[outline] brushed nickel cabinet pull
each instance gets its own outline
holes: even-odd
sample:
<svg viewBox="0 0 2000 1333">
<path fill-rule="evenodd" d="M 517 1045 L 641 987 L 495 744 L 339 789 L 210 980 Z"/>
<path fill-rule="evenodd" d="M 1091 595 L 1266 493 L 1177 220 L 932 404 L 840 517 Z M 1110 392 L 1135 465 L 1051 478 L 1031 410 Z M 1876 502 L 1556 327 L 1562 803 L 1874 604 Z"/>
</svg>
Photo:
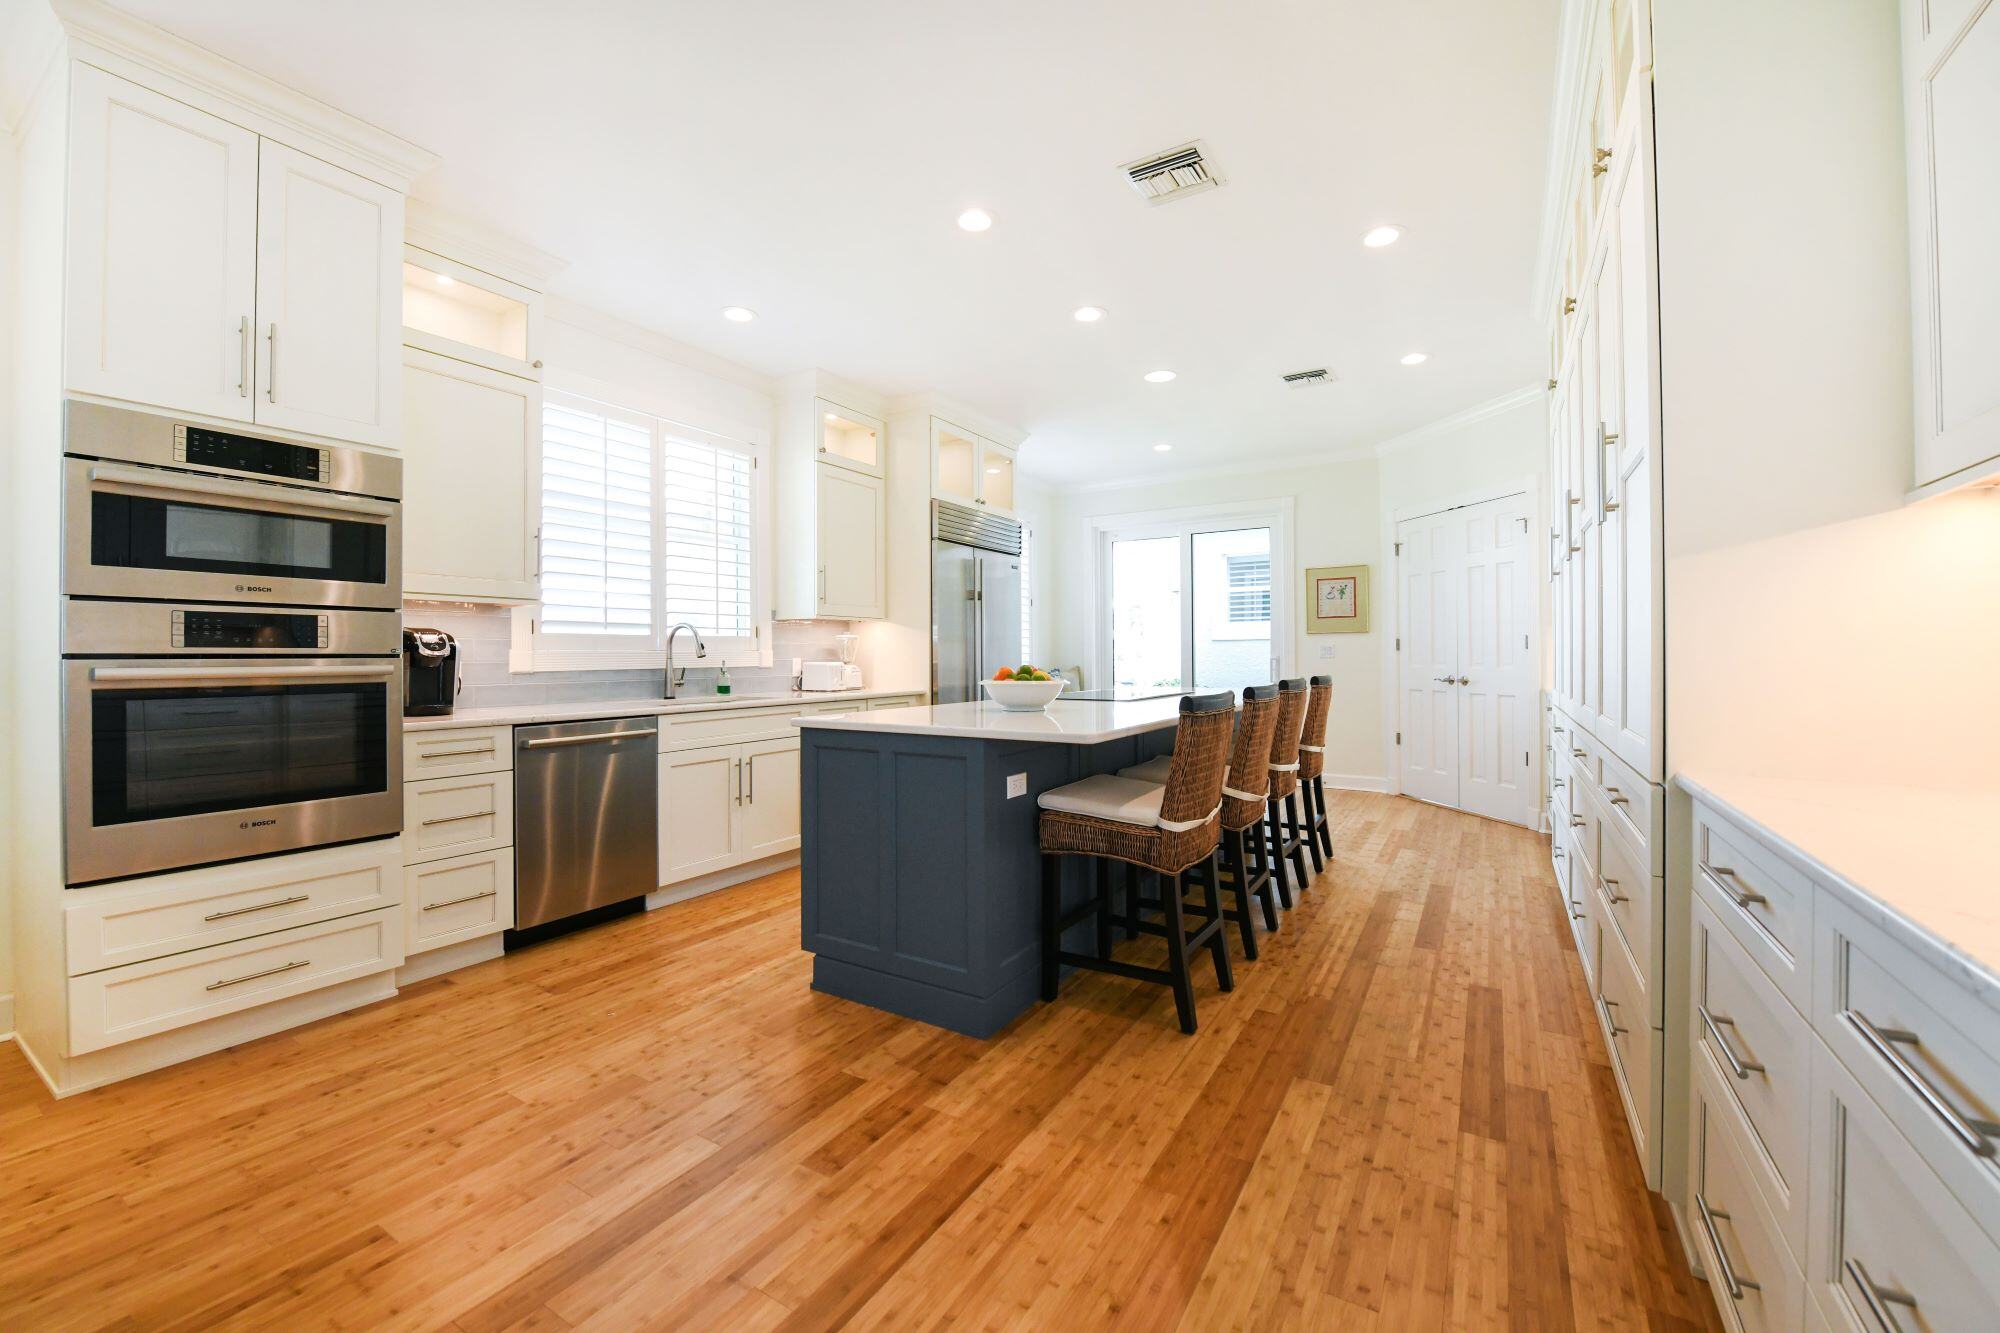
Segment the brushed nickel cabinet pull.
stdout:
<svg viewBox="0 0 2000 1333">
<path fill-rule="evenodd" d="M 1766 1072 L 1762 1064 L 1743 1059 L 1734 1049 L 1732 1044 L 1720 1030 L 1722 1026 L 1734 1027 L 1733 1020 L 1725 1017 L 1717 1018 L 1703 1005 L 1698 1005 L 1698 1015 L 1709 1035 L 1711 1041 L 1720 1052 L 1736 1078 L 1745 1081 L 1752 1072 Z"/>
<path fill-rule="evenodd" d="M 1615 905 L 1630 901 L 1629 895 L 1612 891 L 1619 888 L 1619 880 L 1606 877 L 1601 881 L 1606 891 L 1608 900 Z"/>
<path fill-rule="evenodd" d="M 1608 800 L 1615 805 L 1629 804 L 1631 799 L 1615 787 L 1606 787 Z"/>
<path fill-rule="evenodd" d="M 309 960 L 297 960 L 282 965 L 257 972 L 208 984 L 205 990 L 212 991 L 310 966 Z"/>
<path fill-rule="evenodd" d="M 208 914 L 203 918 L 206 923 L 309 901 L 310 894 L 298 894 L 273 901 Z"/>
<path fill-rule="evenodd" d="M 277 326 L 274 321 L 268 327 L 267 392 L 267 397 L 270 402 L 275 403 Z"/>
<path fill-rule="evenodd" d="M 425 904 L 421 910 L 426 912 L 497 896 L 497 890 L 488 890 L 432 904 Z"/>
<path fill-rule="evenodd" d="M 1996 1154 L 1992 1136 L 2000 1133 L 2000 1124 L 1967 1117 L 1961 1113 L 1895 1048 L 1896 1043 L 1919 1047 L 1922 1043 L 1915 1033 L 1903 1030 L 1879 1028 L 1860 1011 L 1851 1007 L 1843 1010 L 1840 1016 L 1944 1126 L 1965 1148 L 1976 1156 L 1988 1159 Z"/>
<path fill-rule="evenodd" d="M 754 805 L 754 763 L 755 755 L 751 755 L 742 762 L 746 773 L 746 802 Z"/>
<path fill-rule="evenodd" d="M 497 811 L 489 810 L 481 812 L 474 812 L 450 816 L 428 818 L 421 822 L 421 827 L 429 827 L 466 821 L 474 819 L 493 817 Z"/>
<path fill-rule="evenodd" d="M 429 760 L 451 757 L 479 755 L 491 755 L 495 749 L 490 742 L 483 746 L 425 752 L 420 752 L 420 759 Z"/>
<path fill-rule="evenodd" d="M 1761 1290 L 1760 1284 L 1736 1274 L 1723 1246 L 1713 1221 L 1717 1218 L 1729 1221 L 1729 1214 L 1712 1210 L 1701 1193 L 1697 1191 L 1695 1198 L 1699 1219 L 1720 1267 L 1724 1286 L 1732 1300 L 1740 1301 L 1745 1290 Z"/>
<path fill-rule="evenodd" d="M 1858 1259 L 1849 1256 L 1844 1265 L 1845 1270 L 1859 1288 L 1870 1312 L 1884 1333 L 1901 1333 L 1902 1325 L 1888 1308 L 1889 1304 L 1900 1304 L 1914 1310 L 1918 1305 L 1917 1300 L 1906 1292 L 1880 1286 L 1872 1280 L 1865 1267 Z"/>
<path fill-rule="evenodd" d="M 250 317 L 246 315 L 241 318 L 239 326 L 239 397 L 249 397 L 251 325 Z"/>
<path fill-rule="evenodd" d="M 1699 868 L 1740 907 L 1747 907 L 1754 904 L 1767 904 L 1768 900 L 1764 895 L 1741 885 L 1734 870 L 1726 867 L 1716 867 L 1704 860 L 1698 862 Z"/>
<path fill-rule="evenodd" d="M 1619 1007 L 1617 1002 L 1609 1000 L 1607 997 L 1599 996 L 1599 1003 L 1611 1032 L 1614 1036 L 1627 1034 L 1631 1029 L 1619 1026 L 1611 1011 Z"/>
<path fill-rule="evenodd" d="M 1572 814 L 1570 821 L 1570 826 L 1574 828 L 1577 827 L 1583 827 L 1586 823 L 1585 819 L 1580 816 Z"/>
</svg>

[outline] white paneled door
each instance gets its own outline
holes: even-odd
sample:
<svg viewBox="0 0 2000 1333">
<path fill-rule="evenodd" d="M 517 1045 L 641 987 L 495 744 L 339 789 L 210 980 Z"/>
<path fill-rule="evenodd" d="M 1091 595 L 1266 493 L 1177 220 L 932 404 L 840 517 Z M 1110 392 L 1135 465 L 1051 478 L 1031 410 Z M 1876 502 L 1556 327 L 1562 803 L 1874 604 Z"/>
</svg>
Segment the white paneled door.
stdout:
<svg viewBox="0 0 2000 1333">
<path fill-rule="evenodd" d="M 1403 793 L 1487 817 L 1533 826 L 1540 802 L 1532 758 L 1537 744 L 1537 624 L 1532 499 L 1524 494 L 1401 521 L 1397 532 L 1400 585 L 1401 772 Z"/>
</svg>

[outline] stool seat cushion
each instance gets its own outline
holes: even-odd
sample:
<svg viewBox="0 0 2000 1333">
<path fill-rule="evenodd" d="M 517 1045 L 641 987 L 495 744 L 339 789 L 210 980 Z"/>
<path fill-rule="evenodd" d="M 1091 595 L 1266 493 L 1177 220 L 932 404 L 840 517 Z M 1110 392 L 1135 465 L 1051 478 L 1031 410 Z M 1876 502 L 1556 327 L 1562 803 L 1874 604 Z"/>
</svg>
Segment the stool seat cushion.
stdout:
<svg viewBox="0 0 2000 1333">
<path fill-rule="evenodd" d="M 1038 805 L 1043 809 L 1150 828 L 1157 828 L 1165 789 L 1161 784 L 1119 775 L 1100 774 L 1045 791 L 1038 798 Z"/>
<path fill-rule="evenodd" d="M 1120 770 L 1118 776 L 1156 784 L 1164 785 L 1168 779 L 1174 757 L 1169 753 Z"/>
</svg>

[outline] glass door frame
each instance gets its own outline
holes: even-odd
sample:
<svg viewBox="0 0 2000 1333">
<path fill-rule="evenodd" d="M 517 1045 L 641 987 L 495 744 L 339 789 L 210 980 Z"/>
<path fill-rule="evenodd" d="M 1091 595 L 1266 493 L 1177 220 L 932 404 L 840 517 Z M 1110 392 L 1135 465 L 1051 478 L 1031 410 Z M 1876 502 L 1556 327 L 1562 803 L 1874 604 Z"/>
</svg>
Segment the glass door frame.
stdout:
<svg viewBox="0 0 2000 1333">
<path fill-rule="evenodd" d="M 1193 536 L 1200 533 L 1263 527 L 1270 529 L 1272 680 L 1291 675 L 1296 660 L 1298 627 L 1297 579 L 1292 540 L 1294 502 L 1290 496 L 1264 500 L 1090 516 L 1093 571 L 1091 590 L 1091 664 L 1097 688 L 1114 686 L 1112 546 L 1115 541 L 1167 537 L 1178 538 L 1181 569 L 1181 652 L 1183 688 L 1194 689 L 1195 667 Z"/>
</svg>

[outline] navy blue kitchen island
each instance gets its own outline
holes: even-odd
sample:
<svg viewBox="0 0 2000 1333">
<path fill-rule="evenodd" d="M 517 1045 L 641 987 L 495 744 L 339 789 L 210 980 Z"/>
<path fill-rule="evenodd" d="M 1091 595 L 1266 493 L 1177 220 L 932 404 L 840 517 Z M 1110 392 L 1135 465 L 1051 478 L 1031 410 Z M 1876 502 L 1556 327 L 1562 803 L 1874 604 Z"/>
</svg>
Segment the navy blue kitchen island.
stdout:
<svg viewBox="0 0 2000 1333">
<path fill-rule="evenodd" d="M 802 946 L 814 955 L 813 989 L 977 1037 L 989 1037 L 1037 1001 L 1040 889 L 1036 799 L 1042 791 L 1094 774 L 1113 772 L 1170 749 L 1180 701 L 1176 694 L 1140 700 L 1056 700 L 1045 713 L 1008 713 L 986 702 L 878 710 L 801 718 Z M 1065 906 L 1091 894 L 1079 863 L 1065 876 Z"/>
</svg>

